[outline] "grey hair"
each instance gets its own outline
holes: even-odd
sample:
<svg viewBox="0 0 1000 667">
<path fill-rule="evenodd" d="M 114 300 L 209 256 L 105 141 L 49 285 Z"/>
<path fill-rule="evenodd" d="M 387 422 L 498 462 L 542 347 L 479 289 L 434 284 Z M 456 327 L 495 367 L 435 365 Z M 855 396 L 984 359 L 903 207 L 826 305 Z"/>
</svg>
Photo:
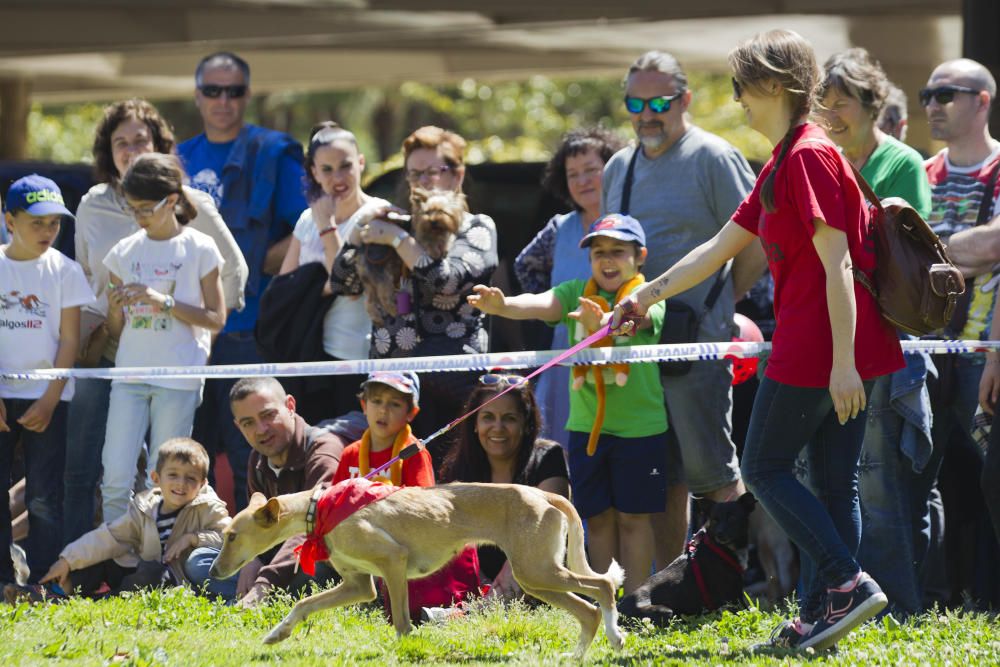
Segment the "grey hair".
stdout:
<svg viewBox="0 0 1000 667">
<path fill-rule="evenodd" d="M 222 51 L 213 53 L 201 59 L 198 64 L 195 71 L 195 82 L 197 87 L 201 86 L 203 82 L 203 77 L 205 70 L 217 68 L 232 69 L 237 69 L 242 73 L 244 80 L 244 85 L 250 86 L 250 68 L 247 62 L 242 58 L 231 52 Z"/>
<path fill-rule="evenodd" d="M 891 84 L 879 62 L 872 57 L 865 48 L 855 47 L 833 55 L 824 64 L 824 79 L 820 85 L 819 94 L 821 100 L 831 88 L 859 101 L 872 117 L 877 117 L 886 101 Z"/>
<path fill-rule="evenodd" d="M 668 53 L 655 50 L 651 50 L 642 55 L 632 63 L 622 84 L 627 85 L 629 77 L 636 72 L 645 71 L 659 72 L 672 76 L 676 84 L 679 92 L 686 91 L 688 82 L 686 74 L 679 62 L 675 57 Z"/>
</svg>

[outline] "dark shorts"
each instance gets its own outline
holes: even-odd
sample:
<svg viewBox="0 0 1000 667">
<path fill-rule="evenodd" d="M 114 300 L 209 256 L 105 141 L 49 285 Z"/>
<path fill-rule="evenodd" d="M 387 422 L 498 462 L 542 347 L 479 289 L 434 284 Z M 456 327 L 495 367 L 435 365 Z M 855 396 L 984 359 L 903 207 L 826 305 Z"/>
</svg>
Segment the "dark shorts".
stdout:
<svg viewBox="0 0 1000 667">
<path fill-rule="evenodd" d="M 582 518 L 592 517 L 610 508 L 629 514 L 641 514 L 665 511 L 667 480 L 667 433 L 637 438 L 625 438 L 604 434 L 600 436 L 594 456 L 588 456 L 586 452 L 589 433 L 569 432 L 569 468 L 573 503 Z"/>
</svg>

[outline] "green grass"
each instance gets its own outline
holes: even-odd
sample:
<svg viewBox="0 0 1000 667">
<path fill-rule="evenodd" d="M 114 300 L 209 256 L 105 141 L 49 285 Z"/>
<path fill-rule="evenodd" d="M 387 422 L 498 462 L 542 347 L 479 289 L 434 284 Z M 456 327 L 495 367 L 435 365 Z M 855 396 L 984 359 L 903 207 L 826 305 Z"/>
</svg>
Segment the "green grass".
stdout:
<svg viewBox="0 0 1000 667">
<path fill-rule="evenodd" d="M 289 610 L 290 600 L 281 600 L 260 609 L 245 611 L 213 603 L 179 588 L 99 601 L 77 599 L 63 604 L 0 606 L 0 665 L 193 665 L 490 664 L 574 664 L 560 655 L 572 651 L 578 629 L 574 619 L 562 611 L 519 605 L 482 604 L 465 616 L 440 625 L 424 625 L 400 641 L 375 607 L 350 607 L 319 613 L 300 625 L 289 640 L 274 646 L 264 646 L 260 639 Z M 764 638 L 783 616 L 751 607 L 737 612 L 726 611 L 676 622 L 666 629 L 631 626 L 623 654 L 612 652 L 601 631 L 587 655 L 587 662 L 597 664 L 727 665 L 731 664 L 916 665 L 1000 665 L 1000 619 L 986 614 L 952 612 L 928 614 L 899 625 L 889 621 L 866 626 L 842 641 L 836 654 L 775 652 L 755 655 L 748 647 Z"/>
</svg>

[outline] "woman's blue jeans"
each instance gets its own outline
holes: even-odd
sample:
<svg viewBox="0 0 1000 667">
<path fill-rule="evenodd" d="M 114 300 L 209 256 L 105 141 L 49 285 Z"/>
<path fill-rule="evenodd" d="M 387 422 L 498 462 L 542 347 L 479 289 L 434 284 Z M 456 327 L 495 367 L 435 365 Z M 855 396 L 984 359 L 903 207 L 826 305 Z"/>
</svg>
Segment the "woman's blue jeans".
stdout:
<svg viewBox="0 0 1000 667">
<path fill-rule="evenodd" d="M 796 388 L 764 377 L 755 399 L 741 465 L 744 483 L 795 544 L 817 564 L 818 575 L 812 588 L 806 592 L 802 608 L 817 617 L 824 591 L 856 575 L 861 570 L 855 558 L 861 535 L 861 518 L 858 494 L 858 465 L 865 429 L 865 416 L 863 412 L 843 426 L 839 424 L 828 388 Z M 796 478 L 794 468 L 796 459 L 803 448 L 816 492 L 816 496 Z M 865 382 L 866 395 L 870 395 L 873 382 Z"/>
</svg>

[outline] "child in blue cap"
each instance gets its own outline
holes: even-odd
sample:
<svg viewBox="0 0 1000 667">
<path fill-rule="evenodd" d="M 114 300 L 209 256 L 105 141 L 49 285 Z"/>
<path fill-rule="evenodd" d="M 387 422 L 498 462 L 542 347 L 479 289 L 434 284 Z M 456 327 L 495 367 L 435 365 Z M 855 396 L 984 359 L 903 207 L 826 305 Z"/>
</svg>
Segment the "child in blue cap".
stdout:
<svg viewBox="0 0 1000 667">
<path fill-rule="evenodd" d="M 640 363 L 627 366 L 596 366 L 576 371 L 570 395 L 568 458 L 573 503 L 581 517 L 588 520 L 588 538 L 591 566 L 605 572 L 613 559 L 621 563 L 627 573 L 624 588 L 627 595 L 647 578 L 653 559 L 653 533 L 648 514 L 665 510 L 667 473 L 667 421 L 658 369 L 655 363 Z M 539 319 L 551 324 L 566 323 L 572 345 L 598 330 L 613 306 L 646 283 L 640 271 L 646 257 L 645 236 L 639 221 L 629 215 L 609 214 L 595 221 L 579 245 L 590 252 L 592 276 L 589 280 L 568 280 L 543 293 L 505 296 L 499 288 L 477 285 L 468 303 L 488 314 L 515 319 Z M 640 345 L 658 343 L 665 310 L 649 310 L 634 337 L 612 336 L 594 345 Z"/>
<path fill-rule="evenodd" d="M 65 206 L 59 187 L 48 178 L 33 174 L 15 181 L 7 191 L 4 221 L 11 240 L 0 248 L 0 370 L 9 371 L 72 367 L 78 351 L 80 307 L 95 300 L 81 266 L 53 247 L 64 218 L 73 216 Z M 74 393 L 73 379 L 27 380 L 0 377 L 0 487 L 6 489 L 10 481 L 14 446 L 20 440 L 25 452 L 26 502 L 29 532 L 25 547 L 30 570 L 29 585 L 37 584 L 39 579 L 58 558 L 61 542 L 63 491 L 68 403 Z M 15 579 L 9 548 L 12 538 L 9 503 L 0 501 L 0 585 L 12 583 Z"/>
</svg>

